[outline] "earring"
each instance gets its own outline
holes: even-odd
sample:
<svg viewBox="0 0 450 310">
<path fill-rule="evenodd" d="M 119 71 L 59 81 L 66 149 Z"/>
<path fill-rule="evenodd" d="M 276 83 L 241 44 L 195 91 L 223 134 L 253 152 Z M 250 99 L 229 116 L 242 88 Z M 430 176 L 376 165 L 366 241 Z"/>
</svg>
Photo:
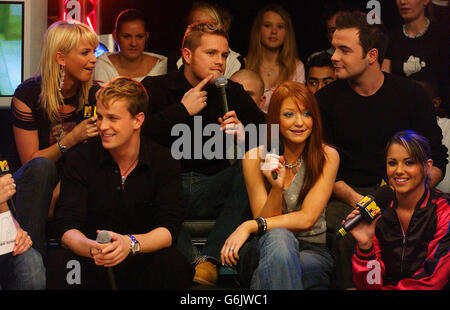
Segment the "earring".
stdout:
<svg viewBox="0 0 450 310">
<path fill-rule="evenodd" d="M 61 65 L 60 64 L 59 75 L 59 86 L 58 90 L 61 91 L 63 87 L 64 83 L 65 75 L 65 66 Z"/>
</svg>

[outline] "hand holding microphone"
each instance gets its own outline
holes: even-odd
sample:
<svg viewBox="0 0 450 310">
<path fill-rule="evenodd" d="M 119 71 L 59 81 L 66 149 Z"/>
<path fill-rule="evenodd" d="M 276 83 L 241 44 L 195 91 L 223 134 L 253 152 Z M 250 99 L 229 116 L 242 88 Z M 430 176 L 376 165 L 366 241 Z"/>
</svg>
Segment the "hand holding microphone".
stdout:
<svg viewBox="0 0 450 310">
<path fill-rule="evenodd" d="M 345 236 L 348 232 L 354 229 L 363 221 L 369 224 L 371 223 L 381 215 L 383 211 L 395 197 L 394 191 L 388 186 L 383 186 L 378 188 L 374 195 L 368 195 L 364 197 L 361 201 L 357 203 L 358 208 L 351 213 L 343 223 L 342 227 L 338 231 L 336 237 L 338 239 Z M 358 234 L 358 230 L 354 233 L 356 233 L 355 239 L 357 239 Z M 371 225 L 374 230 L 375 224 Z M 368 226 L 366 224 L 363 228 Z"/>
<path fill-rule="evenodd" d="M 267 146 L 266 151 L 264 158 L 264 163 L 261 164 L 261 169 L 263 173 L 272 185 L 277 187 L 282 188 L 284 184 L 285 168 L 283 164 L 284 160 L 283 153 L 284 155 L 284 147 L 283 143 L 279 140 L 279 146 L 275 141 L 271 141 Z"/>
<path fill-rule="evenodd" d="M 112 238 L 111 234 L 107 231 L 101 230 L 102 231 L 98 231 L 96 242 L 100 244 L 109 244 L 112 242 Z M 114 272 L 112 268 L 107 268 L 108 276 L 109 283 L 112 290 L 116 290 L 117 286 Z M 101 265 L 105 265 L 105 267 L 109 267 L 101 261 L 104 253 L 102 248 L 101 252 L 99 249 L 97 254 L 92 254 L 92 249 L 90 249 L 91 255 L 94 259 L 96 264 Z M 108 253 L 107 248 L 106 246 L 104 249 L 106 253 Z"/>
<path fill-rule="evenodd" d="M 7 202 L 10 210 L 15 218 L 17 214 L 14 202 L 12 198 L 16 191 L 16 185 L 12 177 L 7 160 L 0 160 L 0 203 Z"/>
</svg>

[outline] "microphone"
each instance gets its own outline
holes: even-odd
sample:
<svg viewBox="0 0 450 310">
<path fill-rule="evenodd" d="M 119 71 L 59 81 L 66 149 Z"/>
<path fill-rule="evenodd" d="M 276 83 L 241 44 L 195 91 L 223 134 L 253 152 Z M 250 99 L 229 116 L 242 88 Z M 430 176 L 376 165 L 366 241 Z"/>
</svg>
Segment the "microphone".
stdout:
<svg viewBox="0 0 450 310">
<path fill-rule="evenodd" d="M 269 163 L 267 168 L 267 166 L 264 168 L 271 170 L 271 175 L 273 179 L 273 180 L 277 180 L 278 176 L 278 170 L 277 172 L 279 161 L 278 161 L 280 154 L 281 156 L 284 152 L 284 146 L 283 142 L 279 139 L 279 146 L 278 150 L 275 146 L 272 150 L 272 146 L 276 145 L 275 141 L 270 141 L 268 145 L 267 146 L 266 152 L 268 151 L 272 153 L 266 153 L 266 157 L 269 156 L 270 158 Z M 272 170 L 272 167 L 276 167 L 274 168 Z"/>
<path fill-rule="evenodd" d="M 7 160 L 0 160 L 0 176 L 1 176 L 12 173 L 10 171 L 10 169 Z M 11 197 L 7 202 L 14 217 L 17 219 L 17 214 L 15 206 L 14 201 Z"/>
<path fill-rule="evenodd" d="M 105 244 L 111 242 L 111 236 L 107 231 L 101 230 L 97 235 L 96 242 L 101 244 Z M 106 267 L 107 270 L 109 281 L 110 286 L 112 290 L 117 290 L 117 285 L 115 280 L 115 276 L 112 267 Z"/>
<path fill-rule="evenodd" d="M 393 190 L 388 186 L 382 186 L 375 192 L 373 196 L 369 195 L 366 196 L 359 202 L 357 204 L 360 214 L 358 214 L 354 217 L 346 221 L 342 227 L 338 231 L 336 235 L 336 239 L 343 237 L 363 220 L 370 223 L 379 216 L 380 216 L 383 211 L 394 198 L 395 195 Z"/>
<path fill-rule="evenodd" d="M 226 91 L 226 87 L 228 83 L 228 79 L 223 76 L 220 76 L 216 78 L 215 83 L 216 87 L 219 89 L 221 94 L 223 107 L 224 113 L 225 115 L 228 111 L 228 105 Z"/>
</svg>

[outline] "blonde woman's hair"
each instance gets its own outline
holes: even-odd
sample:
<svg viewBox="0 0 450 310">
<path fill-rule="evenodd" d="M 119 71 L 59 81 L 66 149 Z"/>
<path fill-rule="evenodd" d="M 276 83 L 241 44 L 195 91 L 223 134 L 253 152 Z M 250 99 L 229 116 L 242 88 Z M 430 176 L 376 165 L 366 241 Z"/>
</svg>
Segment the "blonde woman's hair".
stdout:
<svg viewBox="0 0 450 310">
<path fill-rule="evenodd" d="M 278 57 L 278 62 L 280 66 L 280 71 L 278 83 L 289 80 L 292 77 L 296 70 L 297 50 L 295 35 L 292 21 L 288 12 L 280 6 L 276 4 L 271 4 L 261 9 L 257 14 L 253 22 L 250 35 L 249 50 L 246 59 L 246 68 L 254 71 L 260 73 L 260 68 L 262 57 L 261 30 L 264 14 L 268 12 L 273 12 L 281 16 L 285 24 L 286 35 Z"/>
<path fill-rule="evenodd" d="M 227 10 L 216 5 L 208 2 L 202 1 L 196 1 L 192 6 L 189 12 L 188 17 L 188 23 L 191 24 L 195 22 L 191 20 L 193 12 L 198 11 L 202 11 L 206 13 L 221 26 L 226 33 L 229 33 L 230 27 L 231 29 L 232 18 L 231 14 Z"/>
<path fill-rule="evenodd" d="M 41 88 L 40 99 L 42 108 L 50 121 L 53 123 L 62 121 L 59 113 L 60 105 L 64 103 L 64 98 L 59 90 L 60 80 L 60 67 L 56 59 L 57 52 L 60 52 L 66 55 L 73 49 L 76 48 L 80 41 L 83 40 L 94 48 L 96 48 L 99 42 L 96 34 L 88 25 L 73 21 L 57 21 L 50 26 L 44 35 L 42 53 L 40 62 Z M 76 111 L 82 110 L 88 99 L 89 90 L 92 84 L 92 78 L 86 82 L 80 82 L 80 86 L 78 92 L 78 105 Z"/>
</svg>

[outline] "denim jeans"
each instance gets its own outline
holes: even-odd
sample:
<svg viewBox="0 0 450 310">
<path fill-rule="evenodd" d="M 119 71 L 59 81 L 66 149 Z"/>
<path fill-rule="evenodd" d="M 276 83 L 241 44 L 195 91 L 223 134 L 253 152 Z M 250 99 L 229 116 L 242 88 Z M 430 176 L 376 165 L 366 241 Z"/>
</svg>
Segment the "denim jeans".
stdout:
<svg viewBox="0 0 450 310">
<path fill-rule="evenodd" d="M 212 219 L 216 221 L 209 235 L 206 243 L 199 254 L 201 256 L 205 256 L 214 260 L 218 263 L 220 262 L 220 251 L 225 241 L 232 232 L 244 221 L 251 218 L 251 214 L 248 197 L 242 170 L 242 162 L 239 160 L 229 167 L 214 175 L 210 176 L 194 172 L 183 173 L 182 178 L 183 186 L 185 219 L 189 220 L 194 219 Z M 196 258 L 196 252 L 192 245 L 190 234 L 186 229 L 182 228 L 177 243 L 177 248 L 187 257 L 190 262 L 194 262 Z"/>
<path fill-rule="evenodd" d="M 58 174 L 54 162 L 46 158 L 40 157 L 32 160 L 27 163 L 14 173 L 13 177 L 17 186 L 16 193 L 14 197 L 16 210 L 15 218 L 19 223 L 22 229 L 28 232 L 33 242 L 34 248 L 40 252 L 44 259 L 47 255 L 47 245 L 45 228 L 47 223 L 48 213 L 51 202 L 53 191 L 58 181 Z"/>
<path fill-rule="evenodd" d="M 255 290 L 279 290 L 328 289 L 331 284 L 333 269 L 333 261 L 325 246 L 298 240 L 292 232 L 283 228 L 276 228 L 266 232 L 265 234 L 259 237 L 255 237 L 244 245 L 239 252 L 240 259 L 237 267 L 241 284 Z"/>
<path fill-rule="evenodd" d="M 43 263 L 40 253 L 33 248 L 31 248 L 24 253 L 16 256 L 13 256 L 11 252 L 0 256 L 0 289 L 17 290 L 41 290 L 45 289 L 46 285 L 45 269 Z"/>
</svg>

